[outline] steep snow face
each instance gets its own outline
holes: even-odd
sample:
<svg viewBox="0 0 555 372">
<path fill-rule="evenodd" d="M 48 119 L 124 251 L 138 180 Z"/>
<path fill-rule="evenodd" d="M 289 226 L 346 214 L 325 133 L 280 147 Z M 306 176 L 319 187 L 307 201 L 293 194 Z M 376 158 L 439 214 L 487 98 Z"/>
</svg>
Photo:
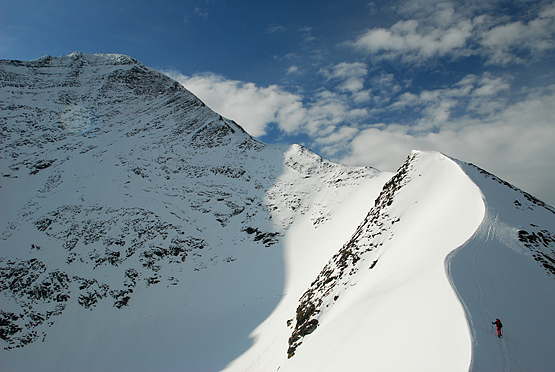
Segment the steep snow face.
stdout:
<svg viewBox="0 0 555 372">
<path fill-rule="evenodd" d="M 446 256 L 472 236 L 483 219 L 485 210 L 480 191 L 455 162 L 438 153 L 413 152 L 407 161 L 385 185 L 371 210 L 347 243 L 335 246 L 335 254 L 318 273 L 312 272 L 311 285 L 304 280 L 291 283 L 285 297 L 269 319 L 257 329 L 258 343 L 229 367 L 229 371 L 302 370 L 335 371 L 339 370 L 362 371 L 373 369 L 383 371 L 467 371 L 471 358 L 471 337 L 463 309 L 446 273 L 444 263 Z M 309 250 L 317 263 L 330 254 L 331 248 L 322 249 L 303 239 L 301 245 L 293 240 L 286 242 L 286 251 Z M 300 293 L 299 288 L 309 288 Z M 299 264 L 294 270 L 302 270 Z"/>
<path fill-rule="evenodd" d="M 367 371 L 550 370 L 555 361 L 551 348 L 555 324 L 550 317 L 555 307 L 555 210 L 483 170 L 433 152 L 413 152 L 396 174 L 334 164 L 297 145 L 284 148 L 266 145 L 246 134 L 239 125 L 213 112 L 178 83 L 126 56 L 73 54 L 55 58 L 47 56 L 31 62 L 0 61 L 0 173 L 0 344 L 0 370 L 82 371 L 115 370 L 265 371 L 334 370 Z M 490 323 L 498 316 L 505 325 L 503 338 L 497 339 Z"/>
<path fill-rule="evenodd" d="M 126 56 L 73 54 L 61 57 L 45 57 L 31 62 L 0 61 L 0 125 L 2 129 L 0 196 L 0 339 L 0 370 L 177 370 L 218 371 L 251 347 L 250 332 L 272 313 L 283 296 L 286 279 L 284 242 L 298 221 L 308 220 L 314 230 L 333 225 L 334 212 L 370 183 L 377 194 L 385 180 L 375 169 L 349 167 L 330 163 L 298 145 L 285 149 L 268 146 L 249 136 L 237 124 L 216 114 L 176 82 Z M 363 206 L 345 230 L 353 231 L 364 215 Z"/>
<path fill-rule="evenodd" d="M 471 371 L 550 371 L 555 364 L 553 349 L 555 293 L 555 210 L 537 199 L 475 166 L 459 162 L 462 168 L 481 189 L 486 205 L 486 217 L 473 237 L 447 259 L 449 272 L 466 311 L 473 338 Z M 503 324 L 503 335 L 499 340 L 492 322 L 499 317 Z"/>
<path fill-rule="evenodd" d="M 288 320 L 295 311 L 299 298 L 318 274 L 329 259 L 350 236 L 366 215 L 385 184 L 392 174 L 370 169 L 368 173 L 355 169 L 347 169 L 319 159 L 315 162 L 306 162 L 315 156 L 299 146 L 292 146 L 285 154 L 285 170 L 267 195 L 272 195 L 278 190 L 284 194 L 281 210 L 293 200 L 304 200 L 306 207 L 294 208 L 300 212 L 284 235 L 283 242 L 285 265 L 284 291 L 279 304 L 268 318 L 251 333 L 254 343 L 252 347 L 227 367 L 225 371 L 259 371 L 276 370 L 287 358 L 287 340 L 291 334 L 291 329 L 287 326 Z M 288 219 L 280 218 L 282 212 L 275 210 L 277 223 Z"/>
</svg>

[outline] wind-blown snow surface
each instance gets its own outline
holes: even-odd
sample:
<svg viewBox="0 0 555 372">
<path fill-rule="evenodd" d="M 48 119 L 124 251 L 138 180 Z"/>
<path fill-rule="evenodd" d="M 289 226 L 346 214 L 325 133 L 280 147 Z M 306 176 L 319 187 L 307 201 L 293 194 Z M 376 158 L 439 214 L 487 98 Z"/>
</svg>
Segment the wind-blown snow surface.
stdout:
<svg viewBox="0 0 555 372">
<path fill-rule="evenodd" d="M 286 281 L 286 296 L 273 313 L 256 331 L 257 344 L 228 367 L 228 371 L 376 370 L 381 371 L 550 371 L 555 362 L 552 339 L 555 326 L 552 316 L 555 305 L 555 255 L 554 212 L 552 208 L 479 168 L 449 158 L 439 153 L 413 152 L 407 161 L 384 187 L 373 208 L 354 234 L 314 278 L 310 285 L 307 277 Z M 315 252 L 321 241 L 311 246 L 309 237 L 291 231 L 292 237 L 285 249 L 293 256 L 307 245 Z M 491 322 L 499 316 L 505 324 L 504 337 L 498 340 Z M 289 324 L 288 331 L 283 330 L 283 323 Z M 289 350 L 283 345 L 287 337 Z"/>
<path fill-rule="evenodd" d="M 555 309 L 555 214 L 552 208 L 481 169 L 434 152 L 413 151 L 395 174 L 334 164 L 297 145 L 284 148 L 266 145 L 248 135 L 235 123 L 216 114 L 176 82 L 126 56 L 75 54 L 32 61 L 0 61 L 0 123 L 2 130 L 0 169 L 0 292 L 0 369 L 12 371 L 149 371 L 153 370 L 176 371 L 446 371 L 549 370 L 555 364 L 552 339 L 555 323 L 551 317 Z M 490 323 L 498 316 L 505 325 L 503 338 L 497 339 Z"/>
<path fill-rule="evenodd" d="M 340 246 L 364 217 L 389 175 L 370 168 L 356 168 L 330 163 L 298 145 L 283 149 L 263 144 L 249 136 L 238 125 L 216 114 L 176 82 L 126 56 L 75 54 L 54 58 L 48 56 L 32 62 L 1 61 L 0 117 L 2 130 L 1 172 L 0 309 L 1 343 L 0 370 L 134 370 L 218 371 L 251 347 L 250 332 L 270 314 L 284 295 L 285 268 L 283 245 L 297 215 L 306 217 L 312 231 L 336 230 L 332 239 Z M 334 215 L 349 215 L 336 222 Z"/>
<path fill-rule="evenodd" d="M 486 216 L 474 235 L 448 258 L 447 266 L 454 285 L 465 306 L 473 339 L 473 349 L 471 371 L 551 371 L 555 365 L 555 321 L 553 316 L 555 309 L 555 210 L 528 194 L 519 190 L 476 166 L 459 162 L 462 168 L 481 190 L 486 206 Z M 500 318 L 504 325 L 502 338 L 497 340 L 492 322 L 496 318 Z"/>
<path fill-rule="evenodd" d="M 316 370 L 321 371 L 351 370 L 358 371 L 373 369 L 381 371 L 443 371 L 468 370 L 471 354 L 471 341 L 462 307 L 446 276 L 444 262 L 446 255 L 470 238 L 484 217 L 484 206 L 479 190 L 453 161 L 438 153 L 414 152 L 393 181 L 386 185 L 375 206 L 353 237 L 319 274 L 314 271 L 301 283 L 291 280 L 285 290 L 288 294 L 269 319 L 258 330 L 262 340 L 231 366 L 229 370 L 274 370 L 281 365 L 280 371 Z M 310 334 L 306 335 L 291 358 L 287 360 L 287 347 L 281 342 L 262 346 L 266 334 L 286 333 L 282 340 L 291 336 L 292 327 L 283 332 L 283 325 L 288 319 L 296 317 L 297 299 L 302 296 L 302 308 L 313 306 L 313 312 L 306 317 L 317 319 L 319 326 Z M 287 249 L 294 251 L 302 249 L 293 242 Z M 303 297 L 302 288 L 310 288 Z M 260 364 L 252 365 L 254 359 Z"/>
</svg>

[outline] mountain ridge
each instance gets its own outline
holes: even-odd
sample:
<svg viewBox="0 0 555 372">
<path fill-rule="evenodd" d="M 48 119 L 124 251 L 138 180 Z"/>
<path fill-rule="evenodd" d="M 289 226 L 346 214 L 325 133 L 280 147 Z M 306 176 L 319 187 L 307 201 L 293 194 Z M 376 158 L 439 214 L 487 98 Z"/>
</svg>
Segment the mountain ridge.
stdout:
<svg viewBox="0 0 555 372">
<path fill-rule="evenodd" d="M 44 58 L 31 63 L 1 61 L 2 81 L 1 123 L 3 128 L 1 189 L 2 195 L 2 337 L 7 354 L 1 358 L 5 366 L 28 365 L 27 351 L 47 360 L 57 357 L 62 368 L 73 369 L 85 351 L 78 346 L 91 345 L 103 351 L 106 346 L 93 323 L 104 324 L 103 313 L 114 331 L 102 327 L 115 340 L 128 343 L 121 335 L 136 331 L 121 326 L 123 316 L 157 322 L 173 322 L 178 313 L 161 320 L 160 316 L 169 312 L 146 301 L 160 296 L 159 304 L 179 298 L 170 308 L 185 310 L 181 323 L 183 334 L 168 338 L 158 335 L 157 352 L 166 353 L 182 344 L 220 345 L 221 354 L 187 353 L 170 362 L 198 370 L 218 370 L 249 347 L 248 332 L 266 317 L 283 294 L 283 235 L 297 214 L 309 214 L 317 227 L 326 224 L 328 204 L 346 199 L 353 187 L 376 176 L 375 169 L 335 165 L 298 145 L 283 149 L 261 143 L 244 132 L 237 124 L 213 112 L 178 83 L 125 57 L 94 56 L 77 53 L 64 57 Z M 147 356 L 152 356 L 152 345 L 143 344 L 126 350 L 117 349 L 139 364 L 150 365 Z M 201 317 L 228 330 L 221 335 L 207 334 L 196 325 Z M 96 363 L 120 363 L 119 356 L 108 353 Z M 328 200 L 318 199 L 314 190 L 327 190 Z M 71 346 L 62 337 L 66 333 L 74 335 Z M 316 199 L 319 208 L 307 207 Z M 225 326 L 226 320 L 237 324 L 233 327 Z M 67 348 L 76 351 L 67 358 Z M 89 369 L 101 368 L 93 362 Z"/>
<path fill-rule="evenodd" d="M 216 371 L 344 369 L 349 359 L 349 370 L 385 369 L 418 370 L 493 370 L 517 367 L 541 370 L 555 362 L 545 349 L 553 329 L 547 315 L 555 306 L 554 290 L 555 240 L 553 208 L 479 168 L 435 152 L 413 151 L 396 173 L 332 163 L 300 145 L 281 147 L 265 144 L 247 134 L 238 124 L 213 112 L 177 82 L 123 55 L 91 55 L 77 52 L 63 57 L 46 56 L 33 61 L 0 61 L 1 195 L 0 284 L 0 336 L 4 345 L 0 365 L 3 369 L 90 370 L 175 370 Z M 528 312 L 546 324 L 536 341 L 528 329 L 516 325 Z M 486 330 L 495 315 L 506 321 L 507 337 L 499 342 Z M 488 268 L 496 263 L 490 252 L 495 252 L 510 270 L 501 268 L 497 279 Z M 523 300 L 539 305 L 535 308 L 510 304 Z M 511 270 L 527 279 L 523 283 L 513 278 Z M 409 319 L 414 325 L 408 328 L 396 319 Z M 444 331 L 443 323 L 451 324 L 450 333 Z"/>
</svg>

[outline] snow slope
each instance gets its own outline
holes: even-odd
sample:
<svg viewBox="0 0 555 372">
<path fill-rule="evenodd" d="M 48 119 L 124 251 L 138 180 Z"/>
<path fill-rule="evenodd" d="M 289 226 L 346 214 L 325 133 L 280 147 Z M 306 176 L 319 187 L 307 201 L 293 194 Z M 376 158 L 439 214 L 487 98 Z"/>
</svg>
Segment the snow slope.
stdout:
<svg viewBox="0 0 555 372">
<path fill-rule="evenodd" d="M 334 371 L 338 370 L 365 371 L 370 369 L 384 371 L 551 371 L 553 364 L 553 327 L 555 258 L 554 209 L 479 168 L 447 157 L 439 153 L 414 151 L 397 173 L 385 185 L 373 208 L 354 234 L 336 253 L 309 285 L 286 280 L 286 294 L 272 315 L 254 332 L 258 342 L 225 371 L 299 371 L 303 370 Z M 288 240 L 285 251 L 305 250 L 308 239 Z M 498 316 L 505 324 L 504 336 L 499 340 L 491 323 Z M 315 254 L 321 242 L 308 248 Z M 309 287 L 302 295 L 297 294 L 302 287 Z"/>
<path fill-rule="evenodd" d="M 269 315 L 283 296 L 285 275 L 283 241 L 297 216 L 306 216 L 314 228 L 328 227 L 335 210 L 346 204 L 361 204 L 345 225 L 345 240 L 371 205 L 373 197 L 363 203 L 351 200 L 370 184 L 376 195 L 387 178 L 374 169 L 334 164 L 297 145 L 284 149 L 266 145 L 249 136 L 237 124 L 218 115 L 174 81 L 126 56 L 74 54 L 65 57 L 43 57 L 35 61 L 0 61 L 0 122 L 2 127 L 0 197 L 0 291 L 1 370 L 73 371 L 78 370 L 162 370 L 217 371 L 246 351 L 253 342 L 247 335 Z"/>
<path fill-rule="evenodd" d="M 33 61 L 0 61 L 0 173 L 0 344 L 0 370 L 15 371 L 338 371 L 475 371 L 550 370 L 555 363 L 552 343 L 555 303 L 555 209 L 476 167 L 435 152 L 413 151 L 395 174 L 331 163 L 301 146 L 275 147 L 254 139 L 237 124 L 216 114 L 178 83 L 126 56 L 74 54 L 60 57 L 46 57 Z M 490 323 L 498 316 L 505 325 L 503 338 L 497 339 Z"/>
<path fill-rule="evenodd" d="M 475 166 L 459 162 L 462 168 L 481 190 L 486 207 L 486 216 L 474 235 L 448 258 L 447 265 L 450 276 L 465 307 L 473 339 L 471 371 L 551 371 L 555 363 L 554 343 L 555 321 L 552 316 L 555 308 L 555 210 L 528 194 Z M 499 317 L 504 325 L 502 339 L 497 339 L 492 321 Z"/>
<path fill-rule="evenodd" d="M 438 153 L 413 152 L 396 176 L 386 184 L 370 213 L 351 238 L 327 264 L 319 274 L 313 275 L 309 282 L 293 283 L 286 290 L 287 294 L 272 315 L 258 330 L 261 341 L 227 369 L 231 371 L 304 370 L 333 371 L 339 370 L 362 371 L 372 369 L 383 371 L 423 371 L 468 370 L 471 356 L 471 341 L 462 307 L 447 278 L 444 267 L 445 257 L 469 238 L 480 224 L 484 215 L 484 207 L 479 190 L 453 161 Z M 288 360 L 287 339 L 314 319 L 318 320 L 318 326 L 295 343 L 294 354 Z M 276 328 L 281 328 L 280 341 L 268 340 L 266 345 L 261 345 L 266 333 L 277 334 Z M 293 251 L 304 249 L 305 239 L 299 247 L 293 238 L 284 248 Z M 303 294 L 299 294 L 299 288 L 310 288 Z M 293 319 L 289 327 L 285 327 L 288 319 Z"/>
</svg>

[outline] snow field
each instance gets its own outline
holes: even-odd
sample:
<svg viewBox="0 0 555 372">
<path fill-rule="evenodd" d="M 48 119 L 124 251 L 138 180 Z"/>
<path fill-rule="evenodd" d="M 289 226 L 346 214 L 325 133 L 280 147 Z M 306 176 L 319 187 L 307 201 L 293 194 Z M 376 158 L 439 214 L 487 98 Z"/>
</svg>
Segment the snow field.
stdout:
<svg viewBox="0 0 555 372">
<path fill-rule="evenodd" d="M 232 122 L 215 113 L 177 83 L 125 56 L 74 54 L 57 58 L 46 57 L 34 62 L 1 62 L 6 75 L 2 115 L 7 127 L 1 162 L 0 234 L 3 287 L 0 305 L 6 350 L 0 349 L 0 370 L 19 371 L 265 371 L 551 371 L 555 362 L 553 347 L 555 296 L 555 210 L 485 171 L 434 152 L 414 151 L 396 175 L 334 164 L 297 145 L 283 148 L 261 144 Z M 92 127 L 79 135 L 64 124 L 60 113 L 70 105 L 92 116 Z M 304 333 L 291 358 L 288 341 L 297 330 L 298 305 L 318 307 L 301 321 L 318 320 L 318 326 Z M 505 324 L 503 337 L 498 339 L 491 323 L 498 316 Z"/>
<path fill-rule="evenodd" d="M 311 334 L 307 335 L 293 358 L 286 360 L 287 339 L 291 333 L 283 331 L 287 319 L 294 317 L 297 300 L 308 285 L 308 271 L 314 272 L 334 253 L 325 241 L 339 249 L 341 243 L 332 241 L 329 230 L 307 234 L 308 227 L 301 224 L 292 226 L 286 238 L 286 251 L 292 258 L 286 260 L 288 278 L 286 295 L 274 313 L 254 332 L 257 337 L 254 347 L 231 365 L 229 371 L 263 371 L 270 370 L 293 371 L 307 370 L 334 371 L 347 369 L 351 371 L 365 371 L 370 368 L 381 371 L 468 371 L 471 354 L 471 339 L 463 309 L 447 278 L 444 266 L 445 256 L 469 239 L 483 219 L 485 209 L 479 189 L 470 181 L 457 164 L 440 154 L 419 152 L 408 182 L 396 195 L 388 213 L 401 219 L 393 225 L 392 237 L 375 251 L 367 253 L 357 272 L 340 292 L 337 302 L 324 309 L 320 317 L 320 326 Z M 360 204 L 346 204 L 355 216 Z M 303 239 L 295 239 L 296 231 L 304 231 Z M 367 269 L 376 258 L 379 263 L 371 270 Z M 300 272 L 308 267 L 305 280 Z M 312 240 L 312 235 L 320 235 Z"/>
<path fill-rule="evenodd" d="M 555 223 L 555 215 L 546 208 L 535 205 L 524 198 L 522 192 L 504 186 L 487 178 L 474 167 L 461 163 L 462 168 L 480 188 L 483 193 L 487 210 L 486 217 L 473 237 L 447 259 L 447 266 L 454 285 L 465 307 L 473 337 L 471 371 L 551 371 L 555 362 L 553 343 L 555 324 L 552 311 L 555 307 L 555 282 L 532 257 L 529 249 L 525 248 L 517 238 L 519 229 L 530 230 L 532 225 L 549 230 Z M 499 317 L 504 325 L 502 339 L 497 339 L 495 327 L 490 323 Z"/>
</svg>

